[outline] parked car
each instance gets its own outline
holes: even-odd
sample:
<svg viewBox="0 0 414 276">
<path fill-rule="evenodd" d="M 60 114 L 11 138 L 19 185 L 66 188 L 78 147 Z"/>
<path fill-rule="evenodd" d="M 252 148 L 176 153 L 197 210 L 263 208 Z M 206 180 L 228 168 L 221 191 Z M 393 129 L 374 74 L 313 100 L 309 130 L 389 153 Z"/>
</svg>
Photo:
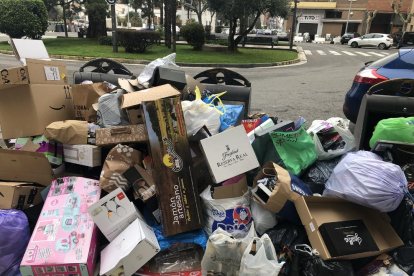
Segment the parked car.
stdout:
<svg viewBox="0 0 414 276">
<path fill-rule="evenodd" d="M 265 30 L 263 29 L 257 29 L 256 32 L 257 35 L 264 35 L 265 34 Z"/>
<path fill-rule="evenodd" d="M 371 63 L 369 62 L 355 75 L 352 86 L 345 96 L 345 100 L 343 106 L 344 115 L 351 121 L 355 123 L 356 122 L 361 102 L 363 97 L 370 87 L 383 81 L 396 78 L 410 78 L 414 79 L 414 49 L 403 48 L 399 50 L 399 52 L 390 55 Z"/>
<path fill-rule="evenodd" d="M 397 48 L 408 47 L 414 47 L 414 32 L 404 32 L 404 33 L 399 41 L 398 40 Z"/>
<path fill-rule="evenodd" d="M 280 31 L 282 32 L 277 32 L 277 34 L 276 34 L 278 38 L 279 41 L 289 41 L 289 36 L 287 32 L 286 32 Z"/>
<path fill-rule="evenodd" d="M 348 41 L 348 45 L 354 48 L 361 47 L 371 46 L 372 47 L 377 47 L 382 50 L 384 49 L 388 49 L 392 46 L 393 40 L 393 38 L 388 34 L 375 33 L 371 33 L 369 34 L 363 35 L 363 36 L 351 39 Z"/>
<path fill-rule="evenodd" d="M 355 38 L 360 37 L 360 34 L 355 32 L 353 33 L 345 33 L 341 38 L 340 42 L 342 45 L 348 43 L 349 40 Z"/>
<path fill-rule="evenodd" d="M 264 32 L 265 35 L 272 35 L 272 30 L 270 29 L 265 29 Z"/>
</svg>

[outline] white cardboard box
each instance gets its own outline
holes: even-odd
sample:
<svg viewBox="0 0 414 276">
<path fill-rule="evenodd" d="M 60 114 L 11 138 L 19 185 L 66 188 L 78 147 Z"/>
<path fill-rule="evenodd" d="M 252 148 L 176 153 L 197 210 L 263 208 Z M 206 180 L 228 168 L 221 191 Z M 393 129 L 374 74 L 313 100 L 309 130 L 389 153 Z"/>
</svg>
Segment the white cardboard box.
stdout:
<svg viewBox="0 0 414 276">
<path fill-rule="evenodd" d="M 77 164 L 90 167 L 96 167 L 102 165 L 101 154 L 101 148 L 97 146 L 93 145 L 70 145 L 64 144 L 64 161 L 70 163 Z"/>
<path fill-rule="evenodd" d="M 121 275 L 118 273 L 123 273 L 122 275 L 129 276 L 133 274 L 157 254 L 160 250 L 160 248 L 154 232 L 146 223 L 139 219 L 137 219 L 131 224 L 119 235 L 104 249 L 101 252 L 101 258 L 100 275 L 113 276 Z"/>
<path fill-rule="evenodd" d="M 236 126 L 238 127 L 231 128 L 223 132 L 205 139 L 201 140 L 201 145 L 207 160 L 214 181 L 218 183 L 253 169 L 259 167 L 259 163 L 243 126 Z"/>
<path fill-rule="evenodd" d="M 88 211 L 95 223 L 108 240 L 112 241 L 136 219 L 141 218 L 142 220 L 142 216 L 131 201 L 127 197 L 121 188 L 118 188 L 113 191 L 88 208 Z"/>
</svg>

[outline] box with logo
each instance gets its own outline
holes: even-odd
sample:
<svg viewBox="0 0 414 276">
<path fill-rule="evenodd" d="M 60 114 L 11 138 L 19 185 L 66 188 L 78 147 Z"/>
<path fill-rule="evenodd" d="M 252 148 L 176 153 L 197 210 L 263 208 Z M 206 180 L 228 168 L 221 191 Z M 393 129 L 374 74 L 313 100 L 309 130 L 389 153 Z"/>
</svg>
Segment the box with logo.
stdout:
<svg viewBox="0 0 414 276">
<path fill-rule="evenodd" d="M 194 181 L 191 155 L 187 135 L 181 104 L 179 96 L 175 96 L 163 98 L 161 94 L 161 98 L 153 101 L 147 101 L 142 104 L 146 126 L 148 133 L 151 153 L 154 167 L 153 174 L 154 180 L 156 184 L 158 201 L 160 206 L 164 235 L 169 236 L 201 228 L 202 226 L 201 212 L 197 187 Z M 162 86 L 167 92 L 176 90 L 169 85 Z"/>
<path fill-rule="evenodd" d="M 92 218 L 88 213 L 88 207 L 99 200 L 100 196 L 99 181 L 77 177 L 65 177 L 56 179 L 52 184 L 36 225 L 20 265 L 20 271 L 23 276 L 46 275 L 93 275 L 94 268 L 97 250 L 97 230 Z"/>
<path fill-rule="evenodd" d="M 301 197 L 294 201 L 297 210 L 302 223 L 305 227 L 311 246 L 319 252 L 320 256 L 323 260 L 338 259 L 355 259 L 378 255 L 392 250 L 403 245 L 403 243 L 389 222 L 389 217 L 379 211 L 358 205 L 341 199 L 324 197 Z"/>
<path fill-rule="evenodd" d="M 231 128 L 223 132 L 205 139 L 201 140 L 201 145 L 206 158 L 215 183 L 219 183 L 223 181 L 256 168 L 260 166 L 243 126 L 236 126 L 238 127 Z"/>
<path fill-rule="evenodd" d="M 136 219 L 139 218 L 143 219 L 142 215 L 138 211 L 135 206 L 128 198 L 121 188 L 118 188 L 113 191 L 89 207 L 88 211 L 95 223 L 108 240 L 112 241 Z"/>
<path fill-rule="evenodd" d="M 111 145 L 115 145 L 121 143 L 132 143 L 145 142 L 148 140 L 144 124 L 139 124 L 141 125 L 136 125 L 116 126 L 108 128 L 102 128 L 96 130 L 96 145 L 100 146 Z"/>
<path fill-rule="evenodd" d="M 44 187 L 30 183 L 20 182 L 0 182 L 0 209 L 24 209 L 28 208 L 32 205 L 35 205 L 42 202 L 41 192 Z"/>
<path fill-rule="evenodd" d="M 64 144 L 63 147 L 64 161 L 70 163 L 76 164 L 89 167 L 96 167 L 102 165 L 102 157 L 101 148 L 97 146 L 93 145 L 72 145 Z"/>
</svg>

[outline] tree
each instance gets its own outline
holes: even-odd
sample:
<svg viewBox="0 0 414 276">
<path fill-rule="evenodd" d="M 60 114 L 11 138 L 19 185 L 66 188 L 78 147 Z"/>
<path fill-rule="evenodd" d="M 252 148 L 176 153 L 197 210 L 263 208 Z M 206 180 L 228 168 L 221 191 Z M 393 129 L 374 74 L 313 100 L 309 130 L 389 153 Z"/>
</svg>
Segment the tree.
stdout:
<svg viewBox="0 0 414 276">
<path fill-rule="evenodd" d="M 203 25 L 202 20 L 202 14 L 209 8 L 207 0 L 184 0 L 184 4 L 183 4 L 185 8 L 196 13 L 198 20 L 199 24 Z"/>
<path fill-rule="evenodd" d="M 402 32 L 405 32 L 406 30 L 407 25 L 411 20 L 413 13 L 408 12 L 404 14 L 404 13 L 401 12 L 402 0 L 400 0 L 398 4 L 397 5 L 396 0 L 393 0 L 391 4 L 391 6 L 393 10 L 394 13 L 398 15 L 403 23 Z"/>
<path fill-rule="evenodd" d="M 376 10 L 374 11 L 367 11 L 366 14 L 366 27 L 365 34 L 369 33 L 372 21 L 375 17 L 378 11 Z"/>
<path fill-rule="evenodd" d="M 271 17 L 277 16 L 286 17 L 289 9 L 289 0 L 234 0 L 230 1 L 214 0 L 208 0 L 209 9 L 222 14 L 224 18 L 230 22 L 230 27 L 228 41 L 228 49 L 231 51 L 235 51 L 242 38 L 246 36 L 254 27 L 261 15 L 268 13 Z M 246 20 L 252 15 L 254 19 L 252 21 Z M 237 27 L 239 27 L 238 35 L 236 36 Z"/>
<path fill-rule="evenodd" d="M 86 0 L 43 0 L 48 11 L 49 11 L 56 6 L 61 6 L 63 10 L 63 15 L 64 27 L 65 37 L 68 37 L 67 25 L 66 22 L 67 17 L 70 17 L 79 11 L 74 4 L 81 4 Z"/>
<path fill-rule="evenodd" d="M 12 38 L 20 38 L 24 36 L 34 39 L 40 39 L 47 29 L 48 25 L 48 16 L 45 4 L 40 0 L 0 0 L 0 9 L 1 13 L 0 20 L 0 32 L 8 34 Z"/>
<path fill-rule="evenodd" d="M 106 27 L 106 17 L 108 5 L 105 0 L 86 0 L 85 4 L 86 12 L 89 18 L 89 24 L 87 32 L 87 37 L 92 38 L 96 38 L 104 36 L 107 36 Z"/>
</svg>

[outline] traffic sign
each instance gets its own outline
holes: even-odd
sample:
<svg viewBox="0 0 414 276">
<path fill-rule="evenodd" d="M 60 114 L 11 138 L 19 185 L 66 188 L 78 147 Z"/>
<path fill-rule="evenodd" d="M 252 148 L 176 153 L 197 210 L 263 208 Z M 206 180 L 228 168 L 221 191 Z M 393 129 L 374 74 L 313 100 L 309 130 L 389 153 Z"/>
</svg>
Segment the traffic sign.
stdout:
<svg viewBox="0 0 414 276">
<path fill-rule="evenodd" d="M 111 5 L 114 5 L 116 2 L 116 0 L 106 0 L 107 3 Z"/>
</svg>

